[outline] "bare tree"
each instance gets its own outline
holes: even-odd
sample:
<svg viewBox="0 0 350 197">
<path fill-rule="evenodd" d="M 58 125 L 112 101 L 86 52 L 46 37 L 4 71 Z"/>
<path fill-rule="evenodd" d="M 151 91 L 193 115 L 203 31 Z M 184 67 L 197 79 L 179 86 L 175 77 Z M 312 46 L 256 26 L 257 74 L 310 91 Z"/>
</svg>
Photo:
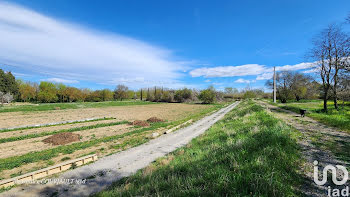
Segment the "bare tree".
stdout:
<svg viewBox="0 0 350 197">
<path fill-rule="evenodd" d="M 315 66 L 322 80 L 323 89 L 324 111 L 328 111 L 327 105 L 327 101 L 330 95 L 330 90 L 334 101 L 335 108 L 338 109 L 338 93 L 339 79 L 340 73 L 347 65 L 347 61 L 349 54 L 349 39 L 347 35 L 343 32 L 340 26 L 335 24 L 331 24 L 325 29 L 314 39 L 313 43 L 313 47 L 310 52 L 310 56 L 316 61 Z"/>
<path fill-rule="evenodd" d="M 276 89 L 277 97 L 282 103 L 286 103 L 288 99 L 289 100 L 294 98 L 293 97 L 298 101 L 302 100 L 300 99 L 305 99 L 308 94 L 313 90 L 311 86 L 313 80 L 310 76 L 304 75 L 306 74 L 290 71 L 281 71 L 276 73 Z M 266 83 L 266 86 L 273 88 L 274 85 L 272 80 L 268 80 Z"/>
<path fill-rule="evenodd" d="M 122 100 L 127 98 L 128 96 L 128 87 L 124 85 L 118 85 L 115 90 L 114 93 L 114 98 L 116 99 L 120 99 L 122 102 Z"/>
</svg>

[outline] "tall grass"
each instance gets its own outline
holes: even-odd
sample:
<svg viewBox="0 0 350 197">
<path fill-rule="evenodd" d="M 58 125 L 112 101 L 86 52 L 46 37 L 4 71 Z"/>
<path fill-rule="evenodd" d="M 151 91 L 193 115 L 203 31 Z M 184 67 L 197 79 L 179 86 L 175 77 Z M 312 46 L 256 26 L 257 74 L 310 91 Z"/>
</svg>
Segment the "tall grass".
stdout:
<svg viewBox="0 0 350 197">
<path fill-rule="evenodd" d="M 100 197 L 119 196 L 295 196 L 299 195 L 297 188 L 300 184 L 301 177 L 297 172 L 300 161 L 300 154 L 296 140 L 297 134 L 288 126 L 265 112 L 263 108 L 249 101 L 240 104 L 238 108 L 227 114 L 224 119 L 218 122 L 203 135 L 193 140 L 187 147 L 179 149 L 166 157 L 159 159 L 144 169 L 140 170 L 134 175 L 116 182 L 107 190 L 95 195 Z"/>
</svg>

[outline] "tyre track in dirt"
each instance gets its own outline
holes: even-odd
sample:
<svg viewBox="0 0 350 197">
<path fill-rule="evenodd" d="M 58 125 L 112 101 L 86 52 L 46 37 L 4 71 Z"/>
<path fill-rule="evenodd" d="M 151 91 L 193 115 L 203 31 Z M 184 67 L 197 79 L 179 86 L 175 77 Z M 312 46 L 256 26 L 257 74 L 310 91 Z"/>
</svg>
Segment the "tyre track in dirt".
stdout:
<svg viewBox="0 0 350 197">
<path fill-rule="evenodd" d="M 280 108 L 262 101 L 257 101 L 257 103 L 263 106 L 275 116 L 302 133 L 302 138 L 298 142 L 303 156 L 306 161 L 304 165 L 301 169 L 305 176 L 305 181 L 301 191 L 306 196 L 318 197 L 320 196 L 324 197 L 328 195 L 327 192 L 328 186 L 332 186 L 332 188 L 337 188 L 342 189 L 346 186 L 349 186 L 349 182 L 343 186 L 336 186 L 330 183 L 331 181 L 328 177 L 328 182 L 323 186 L 319 186 L 314 182 L 313 175 L 314 160 L 318 161 L 319 170 L 321 174 L 323 168 L 327 165 L 340 165 L 348 167 L 349 166 L 349 162 L 337 158 L 332 150 L 315 146 L 313 139 L 317 136 L 321 144 L 331 140 L 338 142 L 340 147 L 342 143 L 350 143 L 350 135 L 335 128 L 329 127 L 309 117 L 300 117 L 300 115 L 291 111 Z M 337 179 L 342 181 L 343 174 L 338 172 L 337 173 Z M 322 175 L 319 175 L 319 179 L 321 179 Z"/>
</svg>

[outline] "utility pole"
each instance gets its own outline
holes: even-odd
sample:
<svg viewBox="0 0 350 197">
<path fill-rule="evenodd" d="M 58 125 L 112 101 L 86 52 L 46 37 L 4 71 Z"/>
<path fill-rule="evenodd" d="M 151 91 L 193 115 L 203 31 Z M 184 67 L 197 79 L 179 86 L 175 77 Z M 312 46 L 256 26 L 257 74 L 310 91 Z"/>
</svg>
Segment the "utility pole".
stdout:
<svg viewBox="0 0 350 197">
<path fill-rule="evenodd" d="M 273 82 L 273 102 L 276 103 L 276 74 L 275 67 L 274 67 Z"/>
<path fill-rule="evenodd" d="M 141 101 L 144 99 L 142 98 L 143 96 L 142 92 L 143 94 L 142 89 L 141 87 L 141 93 L 140 98 L 141 96 Z"/>
</svg>

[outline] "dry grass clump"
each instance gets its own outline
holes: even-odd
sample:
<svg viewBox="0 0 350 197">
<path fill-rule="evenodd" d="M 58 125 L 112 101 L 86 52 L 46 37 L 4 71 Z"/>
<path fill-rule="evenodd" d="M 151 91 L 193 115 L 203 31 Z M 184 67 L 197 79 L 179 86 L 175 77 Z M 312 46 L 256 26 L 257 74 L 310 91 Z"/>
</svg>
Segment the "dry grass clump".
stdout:
<svg viewBox="0 0 350 197">
<path fill-rule="evenodd" d="M 130 123 L 131 125 L 145 127 L 150 126 L 150 124 L 148 122 L 139 120 L 136 120 Z"/>
<path fill-rule="evenodd" d="M 164 122 L 164 120 L 162 119 L 160 119 L 156 117 L 152 117 L 148 119 L 147 122 L 155 123 L 156 122 Z"/>
</svg>

